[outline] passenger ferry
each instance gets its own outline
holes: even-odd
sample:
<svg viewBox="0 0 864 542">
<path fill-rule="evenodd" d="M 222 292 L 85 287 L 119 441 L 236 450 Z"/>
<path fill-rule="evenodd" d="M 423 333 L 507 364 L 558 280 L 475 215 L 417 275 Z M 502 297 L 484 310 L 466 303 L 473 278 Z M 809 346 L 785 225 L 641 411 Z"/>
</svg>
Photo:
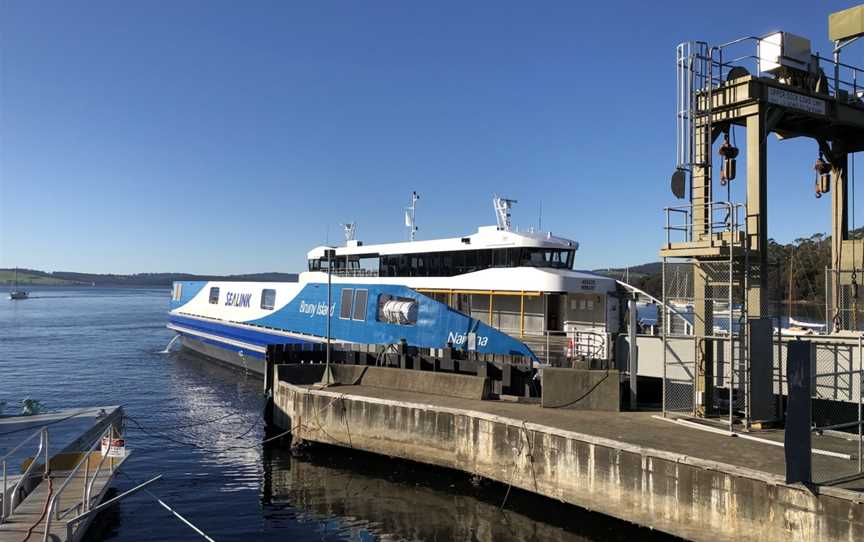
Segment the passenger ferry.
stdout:
<svg viewBox="0 0 864 542">
<path fill-rule="evenodd" d="M 447 346 L 484 353 L 522 355 L 537 361 L 550 363 L 577 356 L 609 359 L 615 334 L 622 328 L 620 297 L 615 279 L 573 268 L 578 242 L 544 233 L 512 230 L 510 213 L 513 200 L 494 198 L 497 225 L 480 227 L 476 233 L 460 237 L 431 240 L 415 240 L 414 210 L 417 197 L 414 193 L 406 215 L 410 241 L 367 245 L 354 238 L 355 225 L 347 224 L 345 246 L 318 246 L 307 253 L 308 270 L 299 274 L 297 282 L 174 282 L 167 326 L 181 336 L 183 346 L 225 362 L 260 372 L 268 343 L 323 343 L 328 337 L 335 342 L 386 345 L 406 340 L 410 346 L 440 349 Z"/>
</svg>

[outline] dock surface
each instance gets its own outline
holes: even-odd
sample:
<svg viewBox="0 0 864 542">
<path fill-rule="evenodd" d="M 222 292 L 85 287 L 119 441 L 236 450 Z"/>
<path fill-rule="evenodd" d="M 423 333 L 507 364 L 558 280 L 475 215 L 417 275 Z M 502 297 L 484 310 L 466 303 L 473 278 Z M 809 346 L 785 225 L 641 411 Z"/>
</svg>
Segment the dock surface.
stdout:
<svg viewBox="0 0 864 542">
<path fill-rule="evenodd" d="M 45 510 L 51 497 L 69 475 L 71 471 L 57 470 L 50 473 L 50 482 L 44 479 L 27 496 L 5 523 L 0 524 L 0 542 L 21 542 L 30 532 L 30 541 L 43 540 L 46 526 Z M 79 539 L 90 522 L 73 525 L 72 536 L 68 536 L 67 527 L 70 520 L 82 512 L 78 506 L 81 502 L 84 489 L 85 473 L 82 467 L 72 478 L 57 502 L 61 519 L 52 519 L 48 540 L 70 541 Z M 101 501 L 114 475 L 114 471 L 123 460 L 108 459 L 96 476 L 91 491 L 91 499 L 97 503 Z M 94 472 L 101 458 L 100 451 L 90 453 L 90 473 Z"/>
<path fill-rule="evenodd" d="M 698 430 L 654 418 L 658 412 L 605 412 L 542 408 L 535 404 L 469 399 L 358 385 L 340 385 L 323 389 L 281 381 L 276 384 L 274 423 L 293 432 L 294 439 L 331 444 L 457 469 L 692 540 L 757 540 L 761 542 L 793 540 L 864 540 L 864 479 L 852 480 L 840 485 L 810 487 L 784 483 L 785 461 L 783 447 Z M 843 473 L 857 469 L 857 445 L 844 439 L 814 437 L 814 447 L 852 454 L 853 460 L 814 455 L 813 471 Z M 782 442 L 783 432 L 779 430 L 758 432 L 760 437 Z"/>
<path fill-rule="evenodd" d="M 52 498 L 57 495 L 64 483 L 69 479 L 56 504 L 60 517 L 51 520 L 48 539 L 58 541 L 75 541 L 82 537 L 93 516 L 67 527 L 71 519 L 83 512 L 82 504 L 87 474 L 92 482 L 90 497 L 91 507 L 101 502 L 117 469 L 126 458 L 105 458 L 101 469 L 96 469 L 103 458 L 97 440 L 110 427 L 120 427 L 123 414 L 122 406 L 104 406 L 83 408 L 30 416 L 12 416 L 0 417 L 0 456 L 7 459 L 6 498 L 10 499 L 14 487 L 31 461 L 36 462 L 27 478 L 22 482 L 21 493 L 22 497 L 15 509 L 0 525 L 0 542 L 19 542 L 28 537 L 32 541 L 45 539 L 47 508 Z M 47 447 L 49 462 L 48 477 L 45 476 L 44 450 L 34 457 L 40 442 L 40 437 L 33 438 L 14 453 L 9 453 L 27 438 L 43 429 L 47 431 Z M 73 474 L 74 469 L 80 462 L 82 466 Z"/>
</svg>

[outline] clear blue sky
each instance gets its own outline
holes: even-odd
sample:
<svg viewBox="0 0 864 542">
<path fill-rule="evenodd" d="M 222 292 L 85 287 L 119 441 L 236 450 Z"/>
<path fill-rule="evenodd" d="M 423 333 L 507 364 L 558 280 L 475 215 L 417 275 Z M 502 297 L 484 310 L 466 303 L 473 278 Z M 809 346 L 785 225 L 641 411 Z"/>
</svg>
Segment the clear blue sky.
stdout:
<svg viewBox="0 0 864 542">
<path fill-rule="evenodd" d="M 306 250 L 326 240 L 341 240 L 339 222 L 358 221 L 358 237 L 368 243 L 401 240 L 406 236 L 401 211 L 412 189 L 419 191 L 419 238 L 462 235 L 494 220 L 490 199 L 494 192 L 518 199 L 513 221 L 524 228 L 535 224 L 542 199 L 544 229 L 581 241 L 578 268 L 632 265 L 657 259 L 665 205 L 675 203 L 667 187 L 674 164 L 675 44 L 688 38 L 716 42 L 781 29 L 812 38 L 814 50 L 828 55 L 827 15 L 855 1 L 693 2 L 324 2 L 218 2 L 214 1 L 82 2 L 1 0 L 0 19 L 0 266 L 95 272 L 183 271 L 202 273 L 294 271 L 304 267 Z M 770 234 L 781 242 L 829 228 L 829 197 L 816 201 L 812 194 L 815 143 L 771 140 Z M 864 65 L 864 44 L 850 46 L 844 60 Z"/>
</svg>

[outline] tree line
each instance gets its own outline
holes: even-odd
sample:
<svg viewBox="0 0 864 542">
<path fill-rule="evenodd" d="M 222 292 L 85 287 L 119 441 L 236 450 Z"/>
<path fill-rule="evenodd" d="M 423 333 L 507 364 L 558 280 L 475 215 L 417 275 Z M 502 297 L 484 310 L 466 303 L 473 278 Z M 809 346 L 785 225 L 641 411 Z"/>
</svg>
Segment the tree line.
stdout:
<svg viewBox="0 0 864 542">
<path fill-rule="evenodd" d="M 774 238 L 768 240 L 768 297 L 770 301 L 784 303 L 791 299 L 792 303 L 803 303 L 824 304 L 825 297 L 826 268 L 831 268 L 831 236 L 820 232 L 807 237 L 798 238 L 787 244 L 778 243 Z M 633 284 L 639 288 L 662 300 L 662 270 L 655 267 L 653 272 L 634 277 Z M 850 231 L 850 239 L 864 239 L 864 227 Z M 861 253 L 859 267 L 864 268 L 864 253 Z M 860 280 L 864 283 L 864 272 Z"/>
</svg>

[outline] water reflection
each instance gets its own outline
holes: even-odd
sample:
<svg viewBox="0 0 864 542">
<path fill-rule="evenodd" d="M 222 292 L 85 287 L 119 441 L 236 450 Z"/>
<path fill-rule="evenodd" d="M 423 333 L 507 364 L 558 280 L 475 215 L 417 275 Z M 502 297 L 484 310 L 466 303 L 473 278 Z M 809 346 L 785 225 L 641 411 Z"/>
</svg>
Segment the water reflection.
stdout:
<svg viewBox="0 0 864 542">
<path fill-rule="evenodd" d="M 504 509 L 500 509 L 507 487 L 484 480 L 474 484 L 466 474 L 324 445 L 309 446 L 296 458 L 283 446 L 266 447 L 263 456 L 264 475 L 262 493 L 264 519 L 273 524 L 286 520 L 317 524 L 323 538 L 359 540 L 458 540 L 489 541 L 500 540 L 570 542 L 593 540 L 673 540 L 669 536 L 514 489 L 510 492 Z"/>
</svg>

